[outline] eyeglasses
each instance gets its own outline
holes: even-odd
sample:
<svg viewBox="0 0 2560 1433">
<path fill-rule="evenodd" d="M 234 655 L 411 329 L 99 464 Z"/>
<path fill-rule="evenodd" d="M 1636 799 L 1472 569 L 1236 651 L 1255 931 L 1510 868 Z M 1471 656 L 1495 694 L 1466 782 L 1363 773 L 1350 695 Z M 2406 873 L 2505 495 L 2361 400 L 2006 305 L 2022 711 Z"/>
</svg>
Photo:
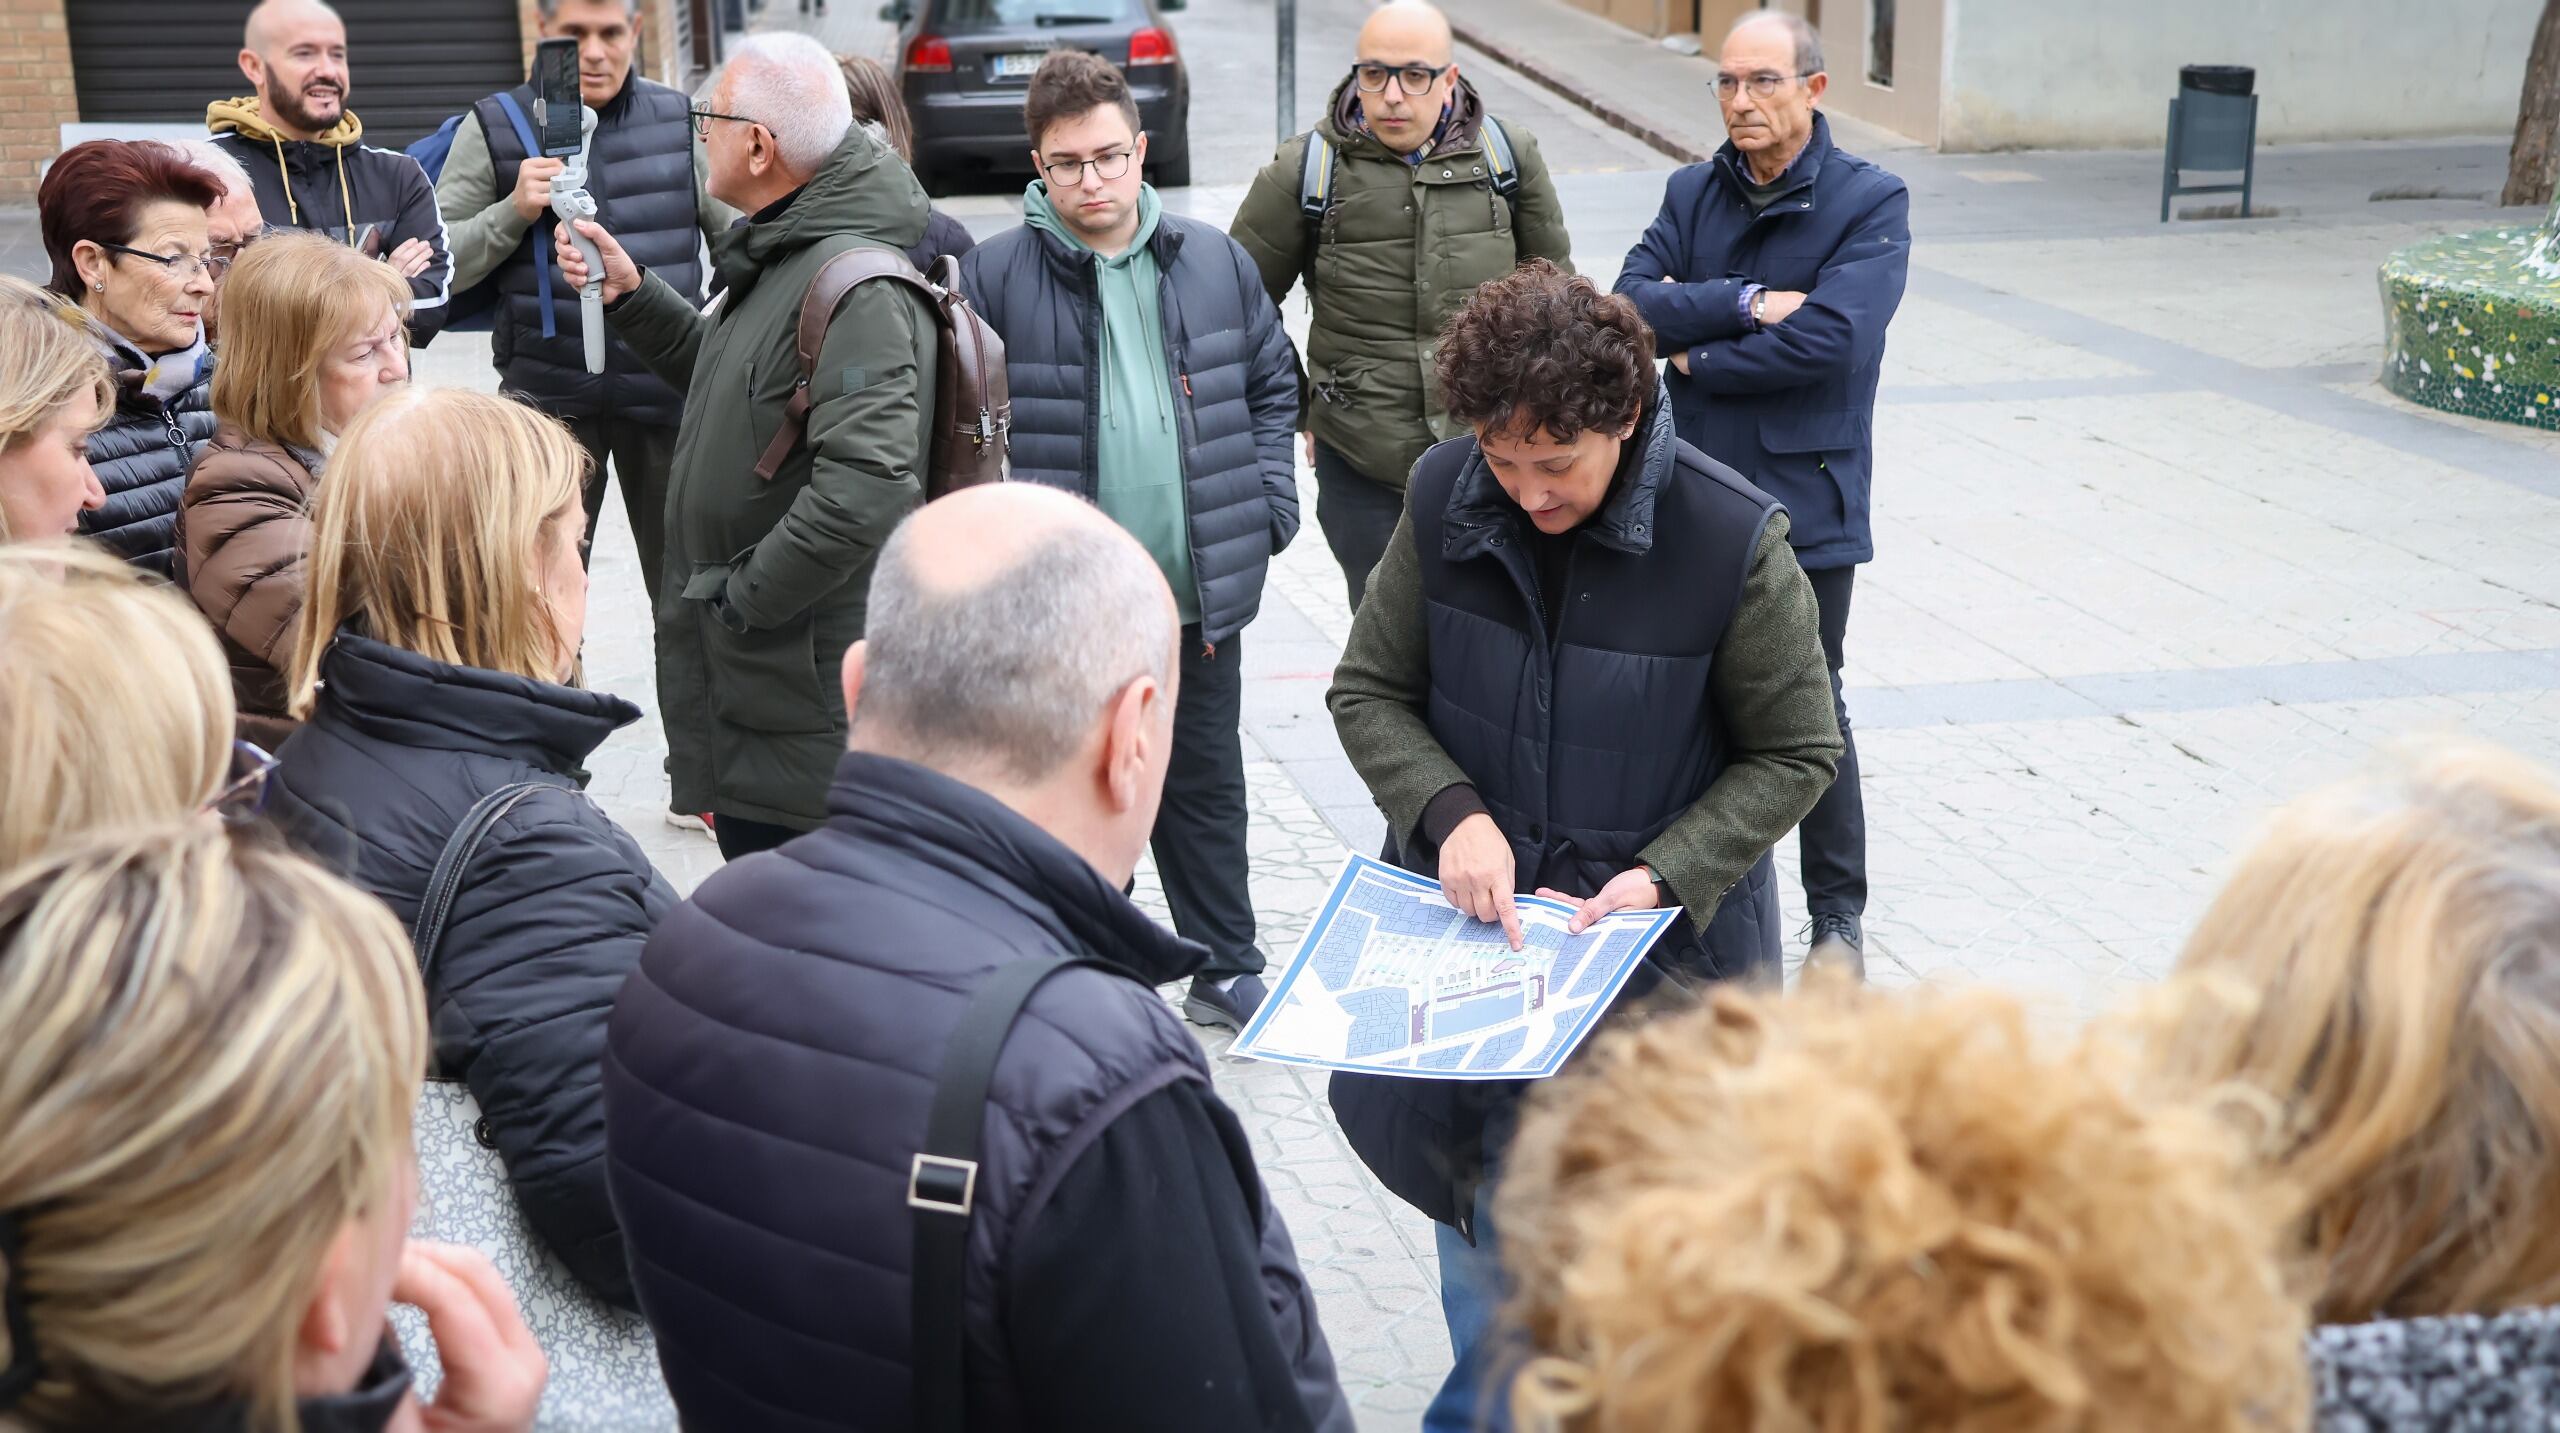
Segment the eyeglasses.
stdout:
<svg viewBox="0 0 2560 1433">
<path fill-rule="evenodd" d="M 1358 89 L 1368 93 L 1382 93 L 1392 78 L 1403 95 L 1410 97 L 1426 94 L 1441 77 L 1455 68 L 1454 64 L 1437 66 L 1415 65 L 1391 66 L 1364 62 L 1354 65 L 1353 72 Z"/>
<path fill-rule="evenodd" d="M 1061 189 L 1074 187 L 1081 182 L 1084 170 L 1089 166 L 1097 177 L 1105 181 L 1121 179 L 1128 173 L 1134 150 L 1123 150 L 1084 160 L 1066 160 L 1042 164 L 1042 170 L 1052 188 Z"/>
<path fill-rule="evenodd" d="M 218 279 L 223 277 L 246 249 L 273 231 L 263 226 L 236 240 L 212 245 L 206 260 L 207 269 Z"/>
<path fill-rule="evenodd" d="M 192 281 L 200 275 L 211 274 L 218 277 L 227 267 L 229 260 L 219 260 L 213 253 L 165 255 L 121 244 L 99 243 L 98 247 L 108 252 L 147 260 L 159 265 L 182 283 Z"/>
<path fill-rule="evenodd" d="M 225 822 L 237 824 L 252 820 L 264 809 L 270 776 L 278 764 L 278 759 L 260 747 L 244 740 L 234 740 L 228 780 L 205 804 L 204 809 L 219 814 Z"/>
<path fill-rule="evenodd" d="M 1745 77 L 1719 71 L 1714 81 L 1714 90 L 1720 100 L 1731 100 L 1746 85 L 1753 98 L 1770 99 L 1791 79 L 1805 79 L 1818 72 L 1798 72 L 1792 75 L 1763 71 Z"/>
<path fill-rule="evenodd" d="M 696 108 L 689 111 L 698 138 L 707 141 L 710 135 L 711 122 L 717 120 L 753 124 L 761 123 L 747 117 L 722 113 Z"/>
</svg>

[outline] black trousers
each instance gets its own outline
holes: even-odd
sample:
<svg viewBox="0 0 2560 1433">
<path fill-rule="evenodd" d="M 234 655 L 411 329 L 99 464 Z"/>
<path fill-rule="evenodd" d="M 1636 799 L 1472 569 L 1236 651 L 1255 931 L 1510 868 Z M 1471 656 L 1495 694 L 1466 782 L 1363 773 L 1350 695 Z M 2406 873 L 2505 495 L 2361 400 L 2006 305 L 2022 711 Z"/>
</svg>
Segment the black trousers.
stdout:
<svg viewBox="0 0 2560 1433">
<path fill-rule="evenodd" d="M 679 429 L 633 423 L 607 415 L 569 421 L 570 431 L 591 458 L 583 493 L 588 535 L 581 548 L 582 559 L 587 559 L 604 500 L 608 461 L 621 492 L 627 519 L 633 532 L 645 588 L 654 604 L 663 556 L 664 521 L 670 470 Z"/>
<path fill-rule="evenodd" d="M 1183 628 L 1180 681 L 1169 766 L 1161 805 L 1151 836 L 1151 848 L 1177 933 L 1208 946 L 1210 957 L 1200 974 L 1210 980 L 1261 972 L 1266 960 L 1256 944 L 1256 918 L 1249 891 L 1248 812 L 1240 726 L 1242 689 L 1240 638 L 1231 636 L 1210 652 L 1203 651 L 1198 625 Z"/>
<path fill-rule="evenodd" d="M 1867 900 L 1866 837 L 1857 753 L 1842 686 L 1845 632 L 1850 612 L 1855 566 L 1807 571 L 1819 608 L 1820 637 L 1829 671 L 1844 748 L 1835 780 L 1800 824 L 1798 832 L 1802 881 L 1807 914 L 1842 913 L 1862 916 Z"/>
<path fill-rule="evenodd" d="M 1385 552 L 1405 507 L 1405 492 L 1364 476 L 1340 453 L 1321 441 L 1315 445 L 1315 472 L 1318 490 L 1317 516 L 1329 548 L 1345 575 L 1350 606 L 1356 614 L 1365 593 L 1366 581 Z"/>
<path fill-rule="evenodd" d="M 805 833 L 790 827 L 725 815 L 716 815 L 713 822 L 714 834 L 724 861 L 732 861 L 751 854 L 775 848 Z"/>
</svg>

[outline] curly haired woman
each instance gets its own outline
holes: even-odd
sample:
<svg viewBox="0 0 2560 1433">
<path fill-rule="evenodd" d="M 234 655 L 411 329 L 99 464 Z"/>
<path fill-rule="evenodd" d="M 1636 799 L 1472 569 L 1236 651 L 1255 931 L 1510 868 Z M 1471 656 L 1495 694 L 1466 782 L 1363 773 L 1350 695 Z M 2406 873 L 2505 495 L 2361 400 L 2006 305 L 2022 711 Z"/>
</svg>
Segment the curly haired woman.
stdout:
<svg viewBox="0 0 2560 1433">
<path fill-rule="evenodd" d="M 2046 1050 L 2013 998 L 1991 992 L 1901 999 L 1838 988 L 1778 1005 L 1735 994 L 1605 1043 L 1525 1113 L 1495 1209 L 1519 1292 L 1514 1310 L 1536 1351 L 1511 1391 L 1520 1428 L 1588 1433 L 2156 1433 L 2271 1433 L 2303 1426 L 2302 1306 L 2288 1293 L 2277 1257 L 2280 1212 L 2245 1184 L 2247 1142 L 2219 1110 L 2149 1098 L 2104 1034 Z"/>
</svg>

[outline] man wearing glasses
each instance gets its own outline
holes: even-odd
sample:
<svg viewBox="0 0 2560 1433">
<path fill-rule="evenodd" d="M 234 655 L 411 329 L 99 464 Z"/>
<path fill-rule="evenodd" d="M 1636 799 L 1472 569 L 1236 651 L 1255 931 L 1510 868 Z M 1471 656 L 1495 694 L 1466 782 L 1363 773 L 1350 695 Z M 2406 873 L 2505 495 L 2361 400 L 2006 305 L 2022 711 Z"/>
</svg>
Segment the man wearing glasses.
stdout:
<svg viewBox="0 0 2560 1433">
<path fill-rule="evenodd" d="M 552 233 L 551 188 L 565 161 L 529 151 L 498 95 L 479 101 L 459 130 L 437 185 L 438 203 L 447 225 L 458 293 L 494 277 L 501 309 L 493 325 L 493 360 L 506 391 L 566 423 L 592 461 L 583 493 L 590 541 L 601 513 L 609 463 L 634 537 L 645 585 L 654 589 L 661 560 L 666 485 L 683 398 L 620 339 L 608 342 L 604 374 L 586 372 L 578 294 L 548 272 Z M 590 147 L 586 187 L 601 207 L 598 217 L 638 263 L 696 302 L 705 296 L 705 251 L 739 216 L 707 192 L 707 161 L 685 95 L 636 73 L 643 18 L 639 0 L 538 0 L 542 37 L 578 42 L 580 98 L 599 117 Z M 537 95 L 530 82 L 507 92 L 518 112 L 531 119 Z"/>
<path fill-rule="evenodd" d="M 1175 595 L 1183 632 L 1171 759 L 1151 844 L 1177 931 L 1211 951 L 1184 1004 L 1189 1019 L 1239 1030 L 1261 1004 L 1263 963 L 1248 886 L 1240 633 L 1257 612 L 1268 565 L 1299 527 L 1292 445 L 1300 407 L 1295 353 L 1248 254 L 1212 225 L 1165 213 L 1142 173 L 1148 144 L 1125 76 L 1091 52 L 1056 50 L 1043 61 L 1027 88 L 1025 119 L 1038 178 L 1025 190 L 1025 226 L 987 241 L 961 260 L 961 288 L 1004 340 L 1013 410 L 1013 477 L 1063 488 L 1089 499 L 1147 547 Z"/>
<path fill-rule="evenodd" d="M 1231 227 L 1276 303 L 1302 278 L 1310 291 L 1308 430 L 1319 495 L 1318 518 L 1356 608 L 1403 511 L 1407 475 L 1426 448 L 1461 433 L 1447 418 L 1432 368 L 1436 335 L 1478 286 L 1537 256 L 1569 269 L 1569 242 L 1561 206 L 1534 139 L 1521 127 L 1495 121 L 1460 73 L 1446 16 L 1421 0 L 1395 0 L 1376 11 L 1359 34 L 1355 62 L 1316 128 L 1285 143 L 1255 180 Z"/>
<path fill-rule="evenodd" d="M 1786 507 L 1796 556 L 1813 586 L 1844 750 L 1835 781 L 1798 829 L 1811 961 L 1863 975 L 1863 916 L 1867 895 L 1864 822 L 1856 750 L 1840 689 L 1844 636 L 1855 569 L 1873 556 L 1869 517 L 1872 418 L 1886 331 L 1905 288 L 1910 245 L 1907 190 L 1901 180 L 1836 148 L 1817 105 L 1827 86 L 1818 36 L 1800 17 L 1765 10 L 1737 24 L 1723 45 L 1715 86 L 1730 140 L 1710 161 L 1674 173 L 1658 217 L 1628 256 L 1614 289 L 1635 302 L 1669 356 L 1671 404 L 1679 437 L 1709 456 L 1738 469 Z"/>
</svg>

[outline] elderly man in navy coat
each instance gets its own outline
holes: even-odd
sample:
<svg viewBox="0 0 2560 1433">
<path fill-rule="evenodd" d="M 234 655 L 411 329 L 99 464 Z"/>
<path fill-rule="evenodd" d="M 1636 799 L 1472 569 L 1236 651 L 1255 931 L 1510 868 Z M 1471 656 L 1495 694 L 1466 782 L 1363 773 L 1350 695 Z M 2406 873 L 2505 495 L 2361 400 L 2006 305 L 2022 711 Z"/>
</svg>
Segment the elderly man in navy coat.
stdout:
<svg viewBox="0 0 2560 1433">
<path fill-rule="evenodd" d="M 1827 86 L 1818 36 L 1799 16 L 1764 10 L 1737 24 L 1723 45 L 1715 85 L 1730 139 L 1712 159 L 1674 174 L 1659 215 L 1626 260 L 1614 288 L 1637 303 L 1670 360 L 1669 388 L 1678 436 L 1708 455 L 1743 471 L 1789 511 L 1791 542 L 1818 598 L 1822 639 L 1844 740 L 1851 732 L 1839 682 L 1854 570 L 1873 555 L 1869 515 L 1872 416 L 1887 328 L 1905 289 L 1910 244 L 1907 191 L 1901 180 L 1836 148 L 1817 105 Z M 1865 835 L 1855 744 L 1851 739 L 1832 786 L 1798 828 L 1813 960 L 1863 974 Z"/>
</svg>

